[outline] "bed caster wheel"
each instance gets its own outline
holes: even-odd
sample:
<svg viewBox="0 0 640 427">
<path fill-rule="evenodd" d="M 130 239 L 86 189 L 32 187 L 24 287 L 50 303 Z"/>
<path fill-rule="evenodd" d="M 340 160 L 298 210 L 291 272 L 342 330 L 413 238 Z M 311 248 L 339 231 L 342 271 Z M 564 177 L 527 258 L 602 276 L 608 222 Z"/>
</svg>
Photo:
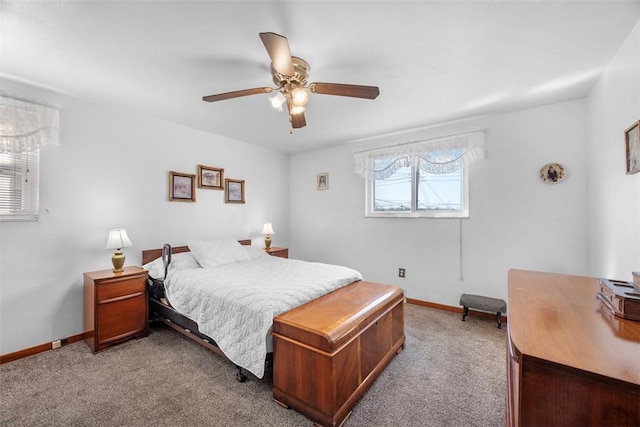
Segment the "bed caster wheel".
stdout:
<svg viewBox="0 0 640 427">
<path fill-rule="evenodd" d="M 405 348 L 405 344 L 403 343 L 398 349 L 396 352 L 396 354 L 400 354 Z"/>
</svg>

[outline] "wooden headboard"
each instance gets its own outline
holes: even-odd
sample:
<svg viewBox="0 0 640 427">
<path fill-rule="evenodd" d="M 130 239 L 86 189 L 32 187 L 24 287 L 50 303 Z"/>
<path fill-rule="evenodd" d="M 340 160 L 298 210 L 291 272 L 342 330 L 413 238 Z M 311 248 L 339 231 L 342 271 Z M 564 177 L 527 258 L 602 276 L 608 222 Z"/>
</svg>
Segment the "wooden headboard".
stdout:
<svg viewBox="0 0 640 427">
<path fill-rule="evenodd" d="M 142 251 L 142 266 L 162 256 L 162 247 L 157 249 L 150 249 Z M 172 254 L 180 253 L 185 252 L 189 252 L 188 246 L 178 246 L 176 247 L 172 247 Z M 241 245 L 247 245 L 247 246 L 251 245 L 251 239 L 246 239 L 242 240 L 238 240 Z"/>
</svg>

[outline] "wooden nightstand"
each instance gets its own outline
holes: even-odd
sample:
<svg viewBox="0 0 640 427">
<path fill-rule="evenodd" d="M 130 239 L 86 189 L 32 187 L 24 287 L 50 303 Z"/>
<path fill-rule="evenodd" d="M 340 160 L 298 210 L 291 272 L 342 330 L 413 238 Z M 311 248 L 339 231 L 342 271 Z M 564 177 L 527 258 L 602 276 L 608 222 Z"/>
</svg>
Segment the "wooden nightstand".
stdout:
<svg viewBox="0 0 640 427">
<path fill-rule="evenodd" d="M 280 247 L 271 247 L 268 249 L 265 248 L 265 252 L 273 256 L 281 257 L 284 258 L 288 258 L 288 248 Z"/>
<path fill-rule="evenodd" d="M 94 353 L 105 349 L 112 345 L 124 342 L 132 338 L 148 336 L 148 320 L 147 271 L 139 267 L 125 267 L 123 272 L 115 273 L 111 270 L 106 270 L 84 273 L 84 330 L 88 337 L 84 340 Z"/>
</svg>

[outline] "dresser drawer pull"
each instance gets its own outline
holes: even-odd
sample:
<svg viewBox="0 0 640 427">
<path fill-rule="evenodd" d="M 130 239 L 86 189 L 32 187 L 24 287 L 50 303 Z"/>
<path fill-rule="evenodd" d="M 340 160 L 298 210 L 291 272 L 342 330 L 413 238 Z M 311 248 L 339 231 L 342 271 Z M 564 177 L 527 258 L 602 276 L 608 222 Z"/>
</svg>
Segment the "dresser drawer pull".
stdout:
<svg viewBox="0 0 640 427">
<path fill-rule="evenodd" d="M 140 292 L 134 293 L 107 299 L 99 301 L 98 300 L 98 304 L 105 304 L 124 300 L 141 296 L 145 294 L 145 290 Z"/>
</svg>

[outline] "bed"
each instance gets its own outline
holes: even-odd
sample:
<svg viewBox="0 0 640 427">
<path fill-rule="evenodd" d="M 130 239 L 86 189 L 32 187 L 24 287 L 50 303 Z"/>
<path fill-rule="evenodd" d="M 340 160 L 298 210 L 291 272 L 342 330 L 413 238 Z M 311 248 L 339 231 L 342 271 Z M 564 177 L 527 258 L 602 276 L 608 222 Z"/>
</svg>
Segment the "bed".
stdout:
<svg viewBox="0 0 640 427">
<path fill-rule="evenodd" d="M 268 255 L 263 249 L 251 246 L 251 241 L 223 239 L 216 241 L 189 241 L 187 246 L 172 247 L 165 245 L 163 258 L 163 248 L 142 251 L 142 261 L 150 276 L 150 303 L 149 310 L 152 320 L 158 320 L 228 359 L 238 367 L 237 377 L 240 382 L 246 379 L 245 370 L 262 379 L 272 368 L 272 329 L 274 317 L 347 285 L 362 280 L 361 273 L 346 267 L 279 258 Z"/>
<path fill-rule="evenodd" d="M 223 241 L 188 241 L 186 246 L 143 251 L 143 263 L 150 276 L 150 315 L 228 359 L 238 367 L 237 380 L 245 381 L 245 370 L 260 378 L 270 372 L 274 400 L 283 406 L 297 410 L 319 425 L 335 427 L 343 423 L 357 402 L 391 361 L 404 347 L 404 293 L 400 287 L 363 281 L 359 272 L 346 267 L 287 259 L 269 255 L 262 248 L 252 247 L 249 240 L 237 241 L 227 239 Z"/>
</svg>

